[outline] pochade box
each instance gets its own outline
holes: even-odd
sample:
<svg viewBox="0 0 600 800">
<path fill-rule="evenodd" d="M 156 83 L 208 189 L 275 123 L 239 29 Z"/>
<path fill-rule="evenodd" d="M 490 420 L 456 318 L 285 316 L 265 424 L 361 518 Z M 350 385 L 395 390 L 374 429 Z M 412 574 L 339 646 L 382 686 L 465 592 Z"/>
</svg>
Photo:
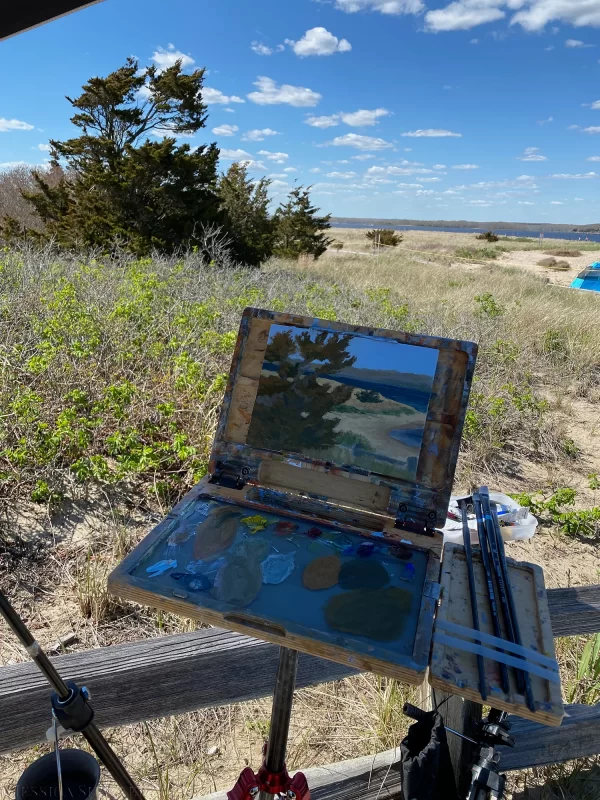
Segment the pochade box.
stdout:
<svg viewBox="0 0 600 800">
<path fill-rule="evenodd" d="M 561 724 L 563 708 L 542 571 L 534 565 L 510 563 L 509 570 L 535 702 L 535 712 L 529 711 L 511 675 L 510 692 L 501 691 L 499 665 L 490 655 L 506 660 L 524 657 L 498 648 L 488 612 L 485 578 L 476 556 L 474 566 L 480 612 L 480 633 L 473 632 L 464 549 L 454 544 L 442 554 L 442 536 L 434 529 L 445 522 L 477 351 L 473 343 L 370 328 L 257 309 L 245 309 L 207 474 L 109 577 L 109 588 L 121 597 L 409 683 L 420 684 L 427 678 L 432 686 L 479 701 L 477 654 L 485 653 L 487 704 L 551 725 Z"/>
</svg>

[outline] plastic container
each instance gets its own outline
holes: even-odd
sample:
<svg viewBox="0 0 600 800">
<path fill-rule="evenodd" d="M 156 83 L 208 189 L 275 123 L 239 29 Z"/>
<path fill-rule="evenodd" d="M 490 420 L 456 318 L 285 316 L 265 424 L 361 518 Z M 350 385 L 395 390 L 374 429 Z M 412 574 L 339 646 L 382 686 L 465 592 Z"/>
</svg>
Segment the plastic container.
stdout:
<svg viewBox="0 0 600 800">
<path fill-rule="evenodd" d="M 527 509 L 522 507 L 513 499 L 503 493 L 495 492 L 490 492 L 490 500 L 498 504 L 499 518 L 502 535 L 505 541 L 521 541 L 531 539 L 535 534 L 538 523 L 537 519 Z M 463 544 L 462 524 L 458 502 L 460 498 L 453 496 L 450 501 L 447 522 L 442 530 L 444 537 L 444 542 Z M 469 529 L 471 533 L 471 540 L 473 544 L 478 544 L 477 523 L 474 515 L 469 514 Z"/>
<path fill-rule="evenodd" d="M 60 751 L 61 766 L 64 800 L 97 800 L 97 789 L 100 778 L 100 768 L 97 762 L 90 754 L 78 749 L 66 749 Z M 16 791 L 16 800 L 31 800 L 43 798 L 58 800 L 59 795 L 56 758 L 56 754 L 53 752 L 35 761 L 22 774 L 17 784 Z"/>
</svg>

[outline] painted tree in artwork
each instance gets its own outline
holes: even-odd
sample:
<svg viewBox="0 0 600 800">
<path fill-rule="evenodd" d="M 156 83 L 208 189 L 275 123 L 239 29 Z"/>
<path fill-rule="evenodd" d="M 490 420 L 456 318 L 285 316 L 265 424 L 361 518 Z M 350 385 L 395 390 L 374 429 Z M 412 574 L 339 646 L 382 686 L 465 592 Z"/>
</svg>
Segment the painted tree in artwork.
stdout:
<svg viewBox="0 0 600 800">
<path fill-rule="evenodd" d="M 306 452 L 329 448 L 337 443 L 336 425 L 340 422 L 339 418 L 327 416 L 335 407 L 348 401 L 353 391 L 352 387 L 330 382 L 323 376 L 331 376 L 353 365 L 356 359 L 347 349 L 353 336 L 320 332 L 313 339 L 308 331 L 295 335 L 290 331 L 276 333 L 268 345 L 264 359 L 271 367 L 268 374 L 261 377 L 256 405 L 253 412 L 248 439 L 248 443 L 267 449 Z"/>
</svg>

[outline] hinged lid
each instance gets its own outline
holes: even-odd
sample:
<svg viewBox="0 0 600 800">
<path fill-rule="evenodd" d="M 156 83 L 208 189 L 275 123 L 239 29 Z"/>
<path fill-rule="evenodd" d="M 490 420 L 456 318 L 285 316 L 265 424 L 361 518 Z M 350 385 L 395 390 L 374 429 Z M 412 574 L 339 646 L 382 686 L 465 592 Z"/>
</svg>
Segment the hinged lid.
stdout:
<svg viewBox="0 0 600 800">
<path fill-rule="evenodd" d="M 401 527 L 422 531 L 444 524 L 449 500 L 477 349 L 474 343 L 364 327 L 257 309 L 244 310 L 223 407 L 213 447 L 209 470 L 215 481 L 223 474 L 243 482 L 303 494 L 327 502 L 363 509 L 395 519 Z"/>
</svg>

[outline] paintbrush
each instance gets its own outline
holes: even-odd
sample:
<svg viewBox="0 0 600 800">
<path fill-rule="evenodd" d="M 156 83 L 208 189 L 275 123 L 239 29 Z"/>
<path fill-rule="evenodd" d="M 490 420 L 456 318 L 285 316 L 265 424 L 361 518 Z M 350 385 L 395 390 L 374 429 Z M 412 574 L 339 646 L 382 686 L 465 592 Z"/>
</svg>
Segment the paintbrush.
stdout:
<svg viewBox="0 0 600 800">
<path fill-rule="evenodd" d="M 467 508 L 466 504 L 463 500 L 460 504 L 460 508 L 462 519 L 463 535 L 469 585 L 472 612 L 473 626 L 474 630 L 480 631 L 474 572 L 472 556 L 471 538 L 468 523 Z M 479 688 L 482 699 L 485 701 L 487 697 L 483 656 L 478 653 L 477 658 L 479 677 Z"/>
</svg>

